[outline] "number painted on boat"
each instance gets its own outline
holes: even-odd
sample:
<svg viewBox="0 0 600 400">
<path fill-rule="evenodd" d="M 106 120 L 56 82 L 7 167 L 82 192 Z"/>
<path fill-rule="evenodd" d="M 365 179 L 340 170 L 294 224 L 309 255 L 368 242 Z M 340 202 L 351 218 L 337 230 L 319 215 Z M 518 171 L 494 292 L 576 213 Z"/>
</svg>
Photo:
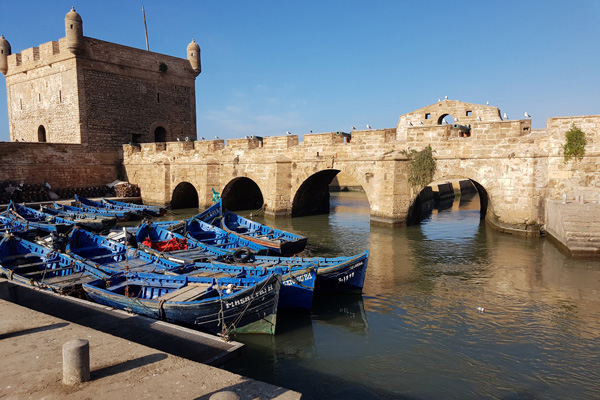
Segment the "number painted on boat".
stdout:
<svg viewBox="0 0 600 400">
<path fill-rule="evenodd" d="M 293 278 L 287 279 L 286 280 L 282 282 L 282 284 L 287 286 L 291 286 L 295 284 L 295 282 L 304 282 L 311 279 L 312 278 L 310 273 L 305 273 L 307 274 L 300 275 Z"/>
<path fill-rule="evenodd" d="M 353 272 L 349 274 L 342 277 L 338 278 L 338 281 L 341 283 L 345 283 L 347 282 L 355 276 L 355 273 Z"/>
<path fill-rule="evenodd" d="M 230 302 L 225 303 L 226 310 L 227 309 L 232 308 L 246 303 L 253 300 L 258 297 L 262 296 L 274 290 L 274 289 L 273 285 L 269 285 L 257 292 L 249 296 Z"/>
</svg>

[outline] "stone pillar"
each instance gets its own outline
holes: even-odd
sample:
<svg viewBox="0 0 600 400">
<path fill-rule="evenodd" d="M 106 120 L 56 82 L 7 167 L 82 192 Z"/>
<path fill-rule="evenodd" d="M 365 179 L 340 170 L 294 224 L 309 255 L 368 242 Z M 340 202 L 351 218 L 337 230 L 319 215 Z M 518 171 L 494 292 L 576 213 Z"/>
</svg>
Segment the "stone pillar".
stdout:
<svg viewBox="0 0 600 400">
<path fill-rule="evenodd" d="M 90 380 L 90 368 L 89 343 L 87 340 L 77 339 L 68 342 L 63 345 L 63 383 L 70 385 L 85 382 Z"/>
<path fill-rule="evenodd" d="M 289 159 L 281 157 L 283 158 L 278 159 L 269 167 L 273 169 L 273 171 L 270 175 L 274 177 L 270 185 L 269 193 L 266 197 L 265 202 L 267 205 L 265 212 L 265 214 L 277 217 L 290 217 L 292 212 L 292 199 L 290 194 L 291 188 L 292 162 Z"/>
</svg>

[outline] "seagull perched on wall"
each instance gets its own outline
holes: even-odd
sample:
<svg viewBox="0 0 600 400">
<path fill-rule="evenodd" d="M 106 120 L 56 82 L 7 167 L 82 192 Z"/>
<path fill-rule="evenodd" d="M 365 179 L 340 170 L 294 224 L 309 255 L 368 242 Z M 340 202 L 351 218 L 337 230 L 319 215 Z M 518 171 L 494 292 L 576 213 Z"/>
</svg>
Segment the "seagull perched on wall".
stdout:
<svg viewBox="0 0 600 400">
<path fill-rule="evenodd" d="M 441 102 L 441 98 L 438 98 L 438 102 Z"/>
<path fill-rule="evenodd" d="M 409 121 L 408 124 L 409 126 L 413 126 L 412 122 Z"/>
<path fill-rule="evenodd" d="M 477 121 L 481 121 L 481 117 L 479 115 L 477 118 Z"/>
<path fill-rule="evenodd" d="M 418 124 L 423 125 L 423 122 L 421 121 L 418 122 L 420 123 Z"/>
<path fill-rule="evenodd" d="M 177 137 L 177 140 L 178 142 L 181 141 L 179 137 Z"/>
<path fill-rule="evenodd" d="M 356 130 L 355 126 L 352 126 L 351 128 L 352 130 Z"/>
<path fill-rule="evenodd" d="M 215 139 L 219 139 L 219 137 L 217 136 L 215 136 Z"/>
<path fill-rule="evenodd" d="M 503 118 L 506 120 L 508 120 L 509 119 L 506 112 L 503 114 Z"/>
<path fill-rule="evenodd" d="M 448 96 L 445 96 L 445 100 L 448 100 Z"/>
<path fill-rule="evenodd" d="M 489 105 L 489 101 L 486 101 L 486 105 Z"/>
<path fill-rule="evenodd" d="M 185 137 L 185 141 L 188 142 L 190 141 L 189 137 Z"/>
<path fill-rule="evenodd" d="M 291 132 L 287 131 L 286 132 L 287 135 L 291 135 Z"/>
<path fill-rule="evenodd" d="M 529 112 L 525 112 L 524 115 L 526 118 L 531 118 L 531 116 L 527 113 Z"/>
<path fill-rule="evenodd" d="M 200 140 L 205 140 L 205 138 L 204 137 L 200 137 Z"/>
<path fill-rule="evenodd" d="M 368 123 L 366 126 L 367 129 L 371 129 L 371 127 Z"/>
</svg>

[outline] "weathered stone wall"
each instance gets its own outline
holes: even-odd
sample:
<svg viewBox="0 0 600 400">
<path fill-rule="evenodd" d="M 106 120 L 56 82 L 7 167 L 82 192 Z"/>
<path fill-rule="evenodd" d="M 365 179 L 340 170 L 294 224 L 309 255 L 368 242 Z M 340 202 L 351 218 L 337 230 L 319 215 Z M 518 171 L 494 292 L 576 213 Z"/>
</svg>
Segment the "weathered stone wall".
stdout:
<svg viewBox="0 0 600 400">
<path fill-rule="evenodd" d="M 496 120 L 471 122 L 471 137 L 461 137 L 458 130 L 447 125 L 413 126 L 406 129 L 407 139 L 398 141 L 395 129 L 381 130 L 353 131 L 350 142 L 335 133 L 306 135 L 303 143 L 294 135 L 256 139 L 231 139 L 226 146 L 222 140 L 187 143 L 169 143 L 163 147 L 152 144 L 124 147 L 124 161 L 130 180 L 140 185 L 143 198 L 155 203 L 169 203 L 173 188 L 181 182 L 191 182 L 198 190 L 201 206 L 209 206 L 213 189 L 220 191 L 230 182 L 240 177 L 248 177 L 258 184 L 267 206 L 266 212 L 275 215 L 289 215 L 295 198 L 308 178 L 322 171 L 339 171 L 349 176 L 366 191 L 371 207 L 371 220 L 389 223 L 403 223 L 417 195 L 408 185 L 408 162 L 402 151 L 410 149 L 420 150 L 429 145 L 433 148 L 438 166 L 434 181 L 458 178 L 472 179 L 488 196 L 487 219 L 501 229 L 536 235 L 545 221 L 545 200 L 550 196 L 558 197 L 566 190 L 573 193 L 581 190 L 592 191 L 599 186 L 597 170 L 600 116 L 550 119 L 546 130 L 531 130 L 531 120 Z M 573 122 L 580 125 L 588 135 L 587 153 L 583 160 L 564 163 L 561 151 L 565 133 Z"/>
<path fill-rule="evenodd" d="M 6 75 L 7 96 L 10 137 L 11 141 L 17 141 L 38 142 L 38 129 L 42 125 L 46 132 L 46 141 L 58 143 L 81 143 L 79 116 L 79 108 L 76 65 L 74 57 L 69 52 L 66 47 L 66 42 L 64 38 L 57 42 L 49 42 L 33 48 L 8 56 L 8 71 Z"/>
<path fill-rule="evenodd" d="M 410 138 L 409 130 L 411 127 L 434 126 L 442 125 L 444 117 L 449 115 L 453 118 L 455 123 L 466 126 L 472 125 L 478 122 L 483 121 L 489 122 L 496 121 L 502 121 L 500 114 L 500 110 L 496 107 L 463 102 L 455 100 L 441 100 L 436 103 L 400 116 L 396 129 L 398 140 L 406 140 Z"/>
<path fill-rule="evenodd" d="M 82 134 L 84 142 L 97 145 L 119 145 L 132 142 L 155 142 L 154 130 L 160 126 L 166 130 L 166 141 L 183 140 L 187 137 L 192 140 L 196 139 L 195 98 L 195 75 L 188 60 L 128 47 L 91 38 L 85 38 L 85 52 L 77 59 L 78 71 L 82 88 L 81 108 Z M 168 68 L 163 74 L 158 70 L 162 62 Z"/>
<path fill-rule="evenodd" d="M 66 38 L 24 50 L 8 57 L 8 70 L 6 74 L 11 141 L 38 142 L 38 129 L 42 126 L 46 132 L 46 141 L 56 143 L 85 143 L 120 148 L 123 143 L 155 141 L 155 130 L 159 127 L 165 128 L 167 141 L 189 138 L 193 141 L 196 137 L 195 97 L 195 72 L 187 60 L 85 37 L 82 51 L 76 55 L 69 51 Z M 161 63 L 167 67 L 166 73 L 159 70 Z"/>
<path fill-rule="evenodd" d="M 100 186 L 111 182 L 117 178 L 116 164 L 121 155 L 112 149 L 108 150 L 94 149 L 84 145 L 69 144 L 25 143 L 0 143 L 0 176 L 2 180 L 11 180 L 31 184 L 49 182 L 53 189 L 89 186 Z"/>
</svg>

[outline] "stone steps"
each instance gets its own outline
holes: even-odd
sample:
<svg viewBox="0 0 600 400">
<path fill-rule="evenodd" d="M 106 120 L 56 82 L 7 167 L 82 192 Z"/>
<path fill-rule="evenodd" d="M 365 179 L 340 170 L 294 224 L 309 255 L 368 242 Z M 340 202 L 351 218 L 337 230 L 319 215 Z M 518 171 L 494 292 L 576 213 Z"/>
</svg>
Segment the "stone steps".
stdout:
<svg viewBox="0 0 600 400">
<path fill-rule="evenodd" d="M 571 254 L 585 256 L 600 254 L 600 205 L 593 203 L 580 204 L 576 203 L 562 204 L 554 203 L 552 206 L 553 211 L 560 216 L 559 223 L 563 228 L 554 228 L 553 232 L 561 232 L 562 238 L 558 238 L 569 250 Z"/>
</svg>

